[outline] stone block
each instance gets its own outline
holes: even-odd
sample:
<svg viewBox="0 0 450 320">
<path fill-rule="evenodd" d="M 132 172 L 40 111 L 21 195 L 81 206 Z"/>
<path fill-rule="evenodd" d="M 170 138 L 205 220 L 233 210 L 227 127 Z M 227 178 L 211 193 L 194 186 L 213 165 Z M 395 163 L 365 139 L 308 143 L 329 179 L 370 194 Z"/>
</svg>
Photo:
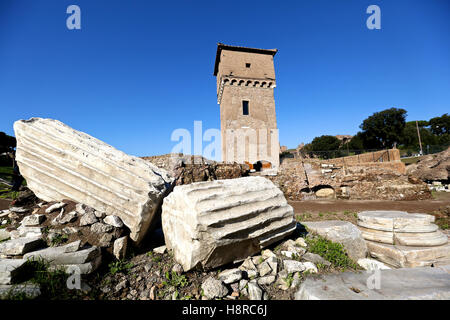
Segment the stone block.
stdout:
<svg viewBox="0 0 450 320">
<path fill-rule="evenodd" d="M 374 272 L 364 272 L 360 273 L 348 272 L 330 275 L 325 275 L 318 278 L 309 277 L 300 285 L 299 289 L 295 294 L 295 300 L 440 300 L 450 300 L 450 272 L 441 268 L 434 268 L 426 267 L 424 268 L 412 268 L 384 270 L 380 270 L 380 280 L 379 287 L 370 288 L 367 283 L 372 284 L 370 277 L 373 277 Z"/>
<path fill-rule="evenodd" d="M 294 231 L 296 224 L 292 207 L 287 202 L 283 194 L 271 181 L 261 177 L 245 177 L 243 178 L 194 183 L 175 187 L 172 193 L 164 199 L 162 210 L 162 224 L 167 248 L 173 250 L 175 259 L 182 265 L 185 272 L 199 265 L 205 268 L 211 268 L 219 266 L 254 255 L 264 247 L 285 237 Z"/>
<path fill-rule="evenodd" d="M 301 222 L 307 227 L 309 231 L 315 233 L 324 238 L 334 242 L 342 244 L 351 259 L 356 261 L 361 258 L 365 258 L 367 253 L 367 247 L 364 239 L 362 236 L 361 232 L 356 226 L 349 222 L 336 220 L 326 220 L 328 221 L 310 222 Z"/>
<path fill-rule="evenodd" d="M 38 249 L 43 243 L 42 238 L 38 236 L 39 237 L 30 237 L 13 239 L 0 243 L 0 254 L 13 256 L 26 254 L 28 252 Z"/>
<path fill-rule="evenodd" d="M 0 283 L 1 285 L 10 284 L 14 282 L 16 278 L 17 278 L 24 269 L 24 265 L 26 261 L 27 260 L 21 259 L 0 259 Z"/>
</svg>

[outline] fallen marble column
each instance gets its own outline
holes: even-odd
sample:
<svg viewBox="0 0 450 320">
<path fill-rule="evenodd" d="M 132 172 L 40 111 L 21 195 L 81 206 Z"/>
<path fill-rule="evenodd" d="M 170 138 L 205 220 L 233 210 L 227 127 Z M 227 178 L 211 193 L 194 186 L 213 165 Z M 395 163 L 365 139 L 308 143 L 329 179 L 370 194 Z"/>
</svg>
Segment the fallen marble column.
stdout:
<svg viewBox="0 0 450 320">
<path fill-rule="evenodd" d="M 407 246 L 385 244 L 371 241 L 367 241 L 367 247 L 371 256 L 383 262 L 396 268 L 409 268 L 442 265 L 450 264 L 450 244 L 429 247 Z"/>
<path fill-rule="evenodd" d="M 175 187 L 172 193 L 164 199 L 162 210 L 162 224 L 167 248 L 173 250 L 175 260 L 183 266 L 184 272 L 200 265 L 205 269 L 216 267 L 237 260 L 243 259 L 258 252 L 264 247 L 281 239 L 293 232 L 296 227 L 293 209 L 287 202 L 283 194 L 270 180 L 260 177 L 243 177 L 243 178 L 205 182 L 201 182 Z"/>
<path fill-rule="evenodd" d="M 388 244 L 393 244 L 409 246 L 437 246 L 446 244 L 448 241 L 448 237 L 440 231 L 437 230 L 432 232 L 422 233 L 391 232 L 385 231 L 376 230 L 359 227 L 362 235 L 365 240 L 373 241 Z"/>
<path fill-rule="evenodd" d="M 358 213 L 358 226 L 364 239 L 366 240 L 368 250 L 371 256 L 394 267 L 415 267 L 428 266 L 440 264 L 450 263 L 450 246 L 448 243 L 448 236 L 439 230 L 437 225 L 433 224 L 435 218 L 431 215 L 416 213 L 410 213 L 399 211 L 366 211 Z"/>
<path fill-rule="evenodd" d="M 364 211 L 359 213 L 358 214 L 358 226 L 381 231 L 398 232 L 423 233 L 437 231 L 437 226 L 433 224 L 435 218 L 432 215 L 416 213 L 409 213 L 401 211 Z"/>
<path fill-rule="evenodd" d="M 14 129 L 17 142 L 16 159 L 29 188 L 41 199 L 45 201 L 59 201 L 66 199 L 85 204 L 101 212 L 120 217 L 123 222 L 131 231 L 130 238 L 136 242 L 141 242 L 173 180 L 168 175 L 166 171 L 140 158 L 128 155 L 97 139 L 85 133 L 77 131 L 58 121 L 50 119 L 33 118 L 29 120 L 19 120 L 14 123 Z"/>
</svg>

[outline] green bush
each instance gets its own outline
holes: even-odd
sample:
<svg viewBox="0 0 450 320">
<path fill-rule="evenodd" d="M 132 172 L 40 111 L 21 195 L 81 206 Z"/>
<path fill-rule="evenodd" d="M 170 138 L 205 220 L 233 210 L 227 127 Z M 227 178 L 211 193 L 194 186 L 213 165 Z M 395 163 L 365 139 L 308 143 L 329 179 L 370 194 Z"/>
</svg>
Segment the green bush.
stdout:
<svg viewBox="0 0 450 320">
<path fill-rule="evenodd" d="M 336 267 L 345 269 L 350 268 L 354 269 L 358 269 L 357 264 L 349 258 L 342 244 L 332 242 L 319 236 L 315 236 L 313 237 L 305 239 L 308 245 L 308 250 L 313 253 L 320 255 L 331 263 Z"/>
</svg>

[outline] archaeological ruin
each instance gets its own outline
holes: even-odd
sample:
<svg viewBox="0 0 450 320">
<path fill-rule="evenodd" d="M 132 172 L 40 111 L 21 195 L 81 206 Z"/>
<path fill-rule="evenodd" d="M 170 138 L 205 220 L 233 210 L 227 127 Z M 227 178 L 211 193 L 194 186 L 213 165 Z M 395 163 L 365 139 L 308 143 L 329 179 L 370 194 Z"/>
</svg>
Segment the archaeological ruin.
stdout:
<svg viewBox="0 0 450 320">
<path fill-rule="evenodd" d="M 436 199 L 436 192 L 448 193 L 450 149 L 423 158 L 407 167 L 396 148 L 331 158 L 301 155 L 301 146 L 289 157 L 282 157 L 288 148 L 279 146 L 274 96 L 275 80 L 274 57 L 278 50 L 231 46 L 218 43 L 214 74 L 217 78 L 217 101 L 220 106 L 222 161 L 213 161 L 201 155 L 174 153 L 144 157 L 131 156 L 89 135 L 54 119 L 34 118 L 16 121 L 13 126 L 17 142 L 15 160 L 26 183 L 8 199 L 0 199 L 0 278 L 0 298 L 53 299 L 48 294 L 54 294 L 35 272 L 44 272 L 50 276 L 79 276 L 80 286 L 77 291 L 57 290 L 66 299 L 150 300 L 391 299 L 450 299 L 450 250 L 449 235 L 450 207 L 447 200 Z M 381 272 L 380 288 L 374 290 L 368 283 L 375 272 Z M 308 210 L 321 205 L 327 209 L 316 213 Z M 405 203 L 409 204 L 409 210 L 394 211 Z"/>
</svg>

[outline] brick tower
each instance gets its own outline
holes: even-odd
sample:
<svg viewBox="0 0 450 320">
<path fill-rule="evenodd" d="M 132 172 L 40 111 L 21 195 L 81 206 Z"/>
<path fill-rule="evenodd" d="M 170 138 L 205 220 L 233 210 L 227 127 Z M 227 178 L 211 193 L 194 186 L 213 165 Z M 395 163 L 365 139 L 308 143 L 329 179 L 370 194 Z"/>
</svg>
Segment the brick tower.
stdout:
<svg viewBox="0 0 450 320">
<path fill-rule="evenodd" d="M 217 79 L 217 100 L 220 105 L 221 132 L 222 138 L 222 161 L 227 162 L 249 163 L 254 164 L 261 160 L 264 168 L 270 167 L 277 169 L 279 165 L 279 145 L 274 96 L 275 80 L 275 72 L 273 58 L 277 51 L 276 49 L 262 49 L 232 46 L 218 43 L 214 71 L 214 75 Z"/>
</svg>

